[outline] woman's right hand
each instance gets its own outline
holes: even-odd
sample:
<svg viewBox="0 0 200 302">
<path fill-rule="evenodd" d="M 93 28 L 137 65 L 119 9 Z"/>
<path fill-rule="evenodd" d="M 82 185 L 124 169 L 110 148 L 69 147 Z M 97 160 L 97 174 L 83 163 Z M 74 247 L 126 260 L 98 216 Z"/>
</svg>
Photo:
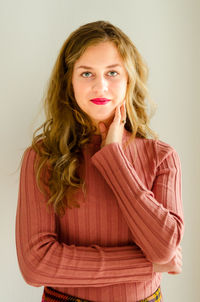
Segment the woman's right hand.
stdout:
<svg viewBox="0 0 200 302">
<path fill-rule="evenodd" d="M 166 272 L 170 274 L 180 274 L 182 271 L 182 264 L 183 266 L 182 259 L 182 249 L 180 245 L 177 249 L 175 256 L 169 262 L 165 264 L 159 264 L 153 263 L 153 268 L 154 272 Z"/>
</svg>

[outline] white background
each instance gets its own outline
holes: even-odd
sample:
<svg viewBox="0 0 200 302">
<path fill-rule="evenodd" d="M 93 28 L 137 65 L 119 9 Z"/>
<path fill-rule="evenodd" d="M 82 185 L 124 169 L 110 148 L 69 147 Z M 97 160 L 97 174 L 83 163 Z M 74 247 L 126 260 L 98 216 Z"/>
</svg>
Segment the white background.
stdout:
<svg viewBox="0 0 200 302">
<path fill-rule="evenodd" d="M 17 203 L 19 170 L 20 160 L 24 150 L 31 142 L 32 132 L 42 121 L 42 115 L 38 117 L 42 97 L 51 71 L 61 46 L 71 31 L 83 24 L 98 20 L 107 20 L 121 28 L 133 41 L 148 64 L 149 70 L 149 87 L 152 97 L 158 105 L 158 110 L 152 121 L 152 126 L 159 134 L 161 140 L 170 144 L 178 151 L 182 165 L 183 198 L 185 221 L 185 235 L 182 243 L 184 260 L 183 271 L 181 275 L 175 276 L 163 274 L 162 288 L 166 302 L 185 301 L 200 301 L 199 285 L 200 251 L 199 231 L 200 227 L 199 217 L 200 213 L 200 183 L 200 140 L 199 133 L 200 107 L 199 77 L 200 63 L 200 1 L 190 0 L 144 0 L 102 1 L 76 0 L 71 1 L 63 0 L 12 0 L 0 1 L 0 31 L 1 35 L 0 60 L 0 81 L 1 85 L 0 94 L 0 137 L 1 141 L 0 156 L 0 184 L 1 188 L 0 197 L 0 232 L 1 238 L 0 261 L 0 301 L 32 302 L 41 301 L 42 288 L 35 288 L 27 285 L 21 276 L 18 266 L 15 245 L 15 219 Z"/>
</svg>

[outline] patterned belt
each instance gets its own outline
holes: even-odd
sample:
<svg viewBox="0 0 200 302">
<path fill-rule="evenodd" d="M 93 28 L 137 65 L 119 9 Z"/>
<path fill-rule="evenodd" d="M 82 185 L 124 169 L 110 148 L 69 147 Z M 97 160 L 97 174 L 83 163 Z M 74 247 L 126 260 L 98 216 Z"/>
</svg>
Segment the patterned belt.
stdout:
<svg viewBox="0 0 200 302">
<path fill-rule="evenodd" d="M 77 297 L 62 293 L 50 287 L 45 287 L 44 290 L 42 298 L 42 302 L 63 302 L 67 301 L 76 302 L 91 302 L 91 301 L 83 299 Z"/>
<path fill-rule="evenodd" d="M 159 287 L 154 294 L 147 298 L 139 301 L 140 302 L 161 302 L 162 300 L 162 296 L 160 287 Z"/>
<path fill-rule="evenodd" d="M 91 301 L 83 299 L 77 297 L 62 293 L 50 287 L 45 287 L 44 290 L 42 298 L 42 302 L 63 302 L 67 301 L 76 302 L 91 302 Z M 159 287 L 153 295 L 145 299 L 138 301 L 139 302 L 160 302 L 162 301 L 162 297 L 160 287 Z"/>
</svg>

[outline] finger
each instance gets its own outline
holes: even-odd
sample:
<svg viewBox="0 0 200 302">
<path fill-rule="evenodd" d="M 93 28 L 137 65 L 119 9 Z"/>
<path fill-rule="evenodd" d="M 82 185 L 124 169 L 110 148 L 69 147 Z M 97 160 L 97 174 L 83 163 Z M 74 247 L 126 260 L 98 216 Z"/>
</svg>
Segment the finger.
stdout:
<svg viewBox="0 0 200 302">
<path fill-rule="evenodd" d="M 116 108 L 115 112 L 115 116 L 113 121 L 116 122 L 121 122 L 121 117 L 120 106 L 122 105 L 118 105 Z"/>
<path fill-rule="evenodd" d="M 182 270 L 182 261 L 183 260 L 179 259 L 176 261 L 176 265 L 174 271 L 179 272 L 179 274 Z"/>
<path fill-rule="evenodd" d="M 124 100 L 120 108 L 121 110 L 121 120 L 127 121 L 126 120 L 126 105 L 125 100 Z"/>
<path fill-rule="evenodd" d="M 176 264 L 179 265 L 181 265 L 182 267 L 183 262 L 181 258 L 180 258 L 176 260 Z"/>
<path fill-rule="evenodd" d="M 181 251 L 177 251 L 176 253 L 176 257 L 182 257 L 182 252 Z"/>
<path fill-rule="evenodd" d="M 182 248 L 179 244 L 178 249 L 180 251 L 182 251 Z"/>
<path fill-rule="evenodd" d="M 182 271 L 182 267 L 181 263 L 176 263 L 176 264 L 169 273 L 173 273 L 171 272 L 176 273 L 181 273 Z"/>
<path fill-rule="evenodd" d="M 179 251 L 176 255 L 177 260 L 178 259 L 181 259 L 182 261 L 182 253 L 180 252 Z"/>
<path fill-rule="evenodd" d="M 178 259 L 177 262 L 178 265 L 182 267 L 183 263 L 182 259 Z"/>
<path fill-rule="evenodd" d="M 174 264 L 177 265 L 182 266 L 182 262 L 183 264 L 182 259 L 182 254 L 180 253 L 178 254 L 177 254 L 175 259 L 174 260 Z"/>
<path fill-rule="evenodd" d="M 182 248 L 180 247 L 179 246 L 176 250 L 176 255 L 178 255 L 182 254 Z"/>
</svg>

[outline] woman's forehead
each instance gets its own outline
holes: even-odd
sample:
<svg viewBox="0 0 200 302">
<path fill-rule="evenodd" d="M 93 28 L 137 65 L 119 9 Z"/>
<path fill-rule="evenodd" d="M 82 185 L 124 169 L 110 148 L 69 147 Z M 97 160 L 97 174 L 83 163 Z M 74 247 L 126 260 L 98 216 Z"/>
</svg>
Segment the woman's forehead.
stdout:
<svg viewBox="0 0 200 302">
<path fill-rule="evenodd" d="M 113 42 L 108 41 L 106 42 L 101 42 L 97 44 L 89 46 L 75 63 L 76 67 L 76 68 L 80 68 L 81 66 L 88 67 L 92 68 L 99 65 L 99 64 L 104 66 L 105 68 L 108 67 L 122 67 L 123 65 L 123 60 L 120 54 L 119 53 L 117 48 Z"/>
</svg>

